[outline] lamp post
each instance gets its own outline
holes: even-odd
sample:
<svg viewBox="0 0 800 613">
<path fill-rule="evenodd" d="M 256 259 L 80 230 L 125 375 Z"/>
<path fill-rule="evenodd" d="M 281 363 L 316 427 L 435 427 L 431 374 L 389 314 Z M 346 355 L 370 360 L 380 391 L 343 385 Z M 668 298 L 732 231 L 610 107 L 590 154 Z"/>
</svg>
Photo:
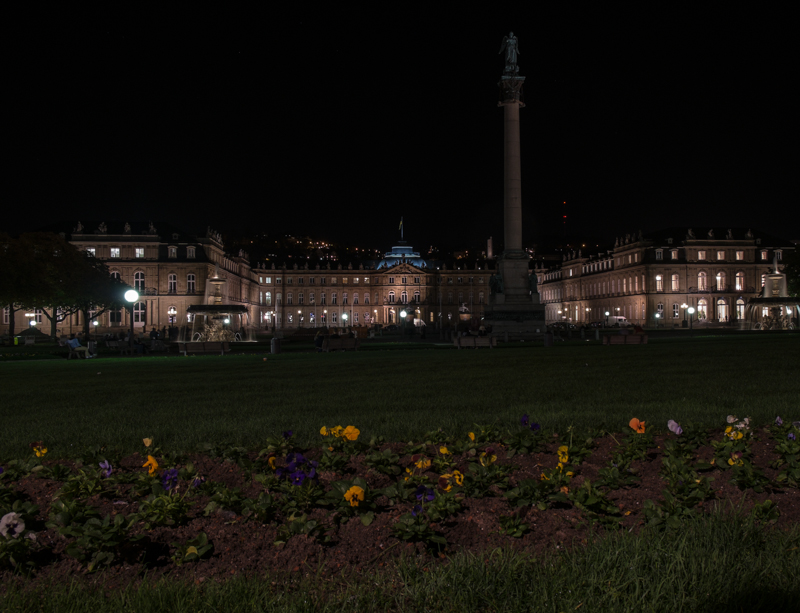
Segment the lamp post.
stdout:
<svg viewBox="0 0 800 613">
<path fill-rule="evenodd" d="M 124 299 L 128 302 L 130 311 L 130 332 L 129 345 L 132 349 L 133 344 L 134 332 L 134 305 L 139 300 L 139 294 L 135 289 L 131 289 L 126 291 L 124 295 Z"/>
<path fill-rule="evenodd" d="M 608 327 L 608 318 L 610 314 L 610 312 L 609 311 L 605 311 L 605 316 L 606 320 L 605 324 L 607 325 L 604 327 Z"/>
<path fill-rule="evenodd" d="M 302 311 L 300 310 L 298 310 L 298 328 L 302 327 Z"/>
<path fill-rule="evenodd" d="M 692 329 L 693 315 L 695 311 L 694 307 L 690 307 L 688 308 L 689 316 L 689 320 L 690 334 L 692 333 Z"/>
<path fill-rule="evenodd" d="M 348 316 L 347 312 L 342 312 L 342 315 L 341 315 L 344 325 L 345 329 L 347 326 L 347 322 Z"/>
<path fill-rule="evenodd" d="M 660 318 L 660 313 L 658 312 L 655 313 L 656 324 L 656 328 L 658 328 L 658 326 Z"/>
<path fill-rule="evenodd" d="M 592 310 L 588 307 L 585 308 L 586 316 L 586 321 L 588 324 L 589 318 L 589 312 Z"/>
<path fill-rule="evenodd" d="M 683 328 L 687 327 L 686 308 L 687 310 L 688 306 L 685 302 L 681 304 L 681 308 L 683 311 L 684 316 L 683 321 Z"/>
</svg>

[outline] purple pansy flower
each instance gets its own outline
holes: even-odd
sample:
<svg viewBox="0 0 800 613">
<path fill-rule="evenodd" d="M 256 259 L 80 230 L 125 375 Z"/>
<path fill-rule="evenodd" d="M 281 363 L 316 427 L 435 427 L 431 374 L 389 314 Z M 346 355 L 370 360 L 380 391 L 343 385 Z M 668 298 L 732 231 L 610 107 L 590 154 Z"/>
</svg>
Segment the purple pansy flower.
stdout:
<svg viewBox="0 0 800 613">
<path fill-rule="evenodd" d="M 193 480 L 192 483 L 192 487 L 196 488 L 201 486 L 206 480 L 205 477 L 197 475 Z"/>
<path fill-rule="evenodd" d="M 4 470 L 1 466 L 0 468 L 0 474 L 1 476 L 4 472 Z"/>
<path fill-rule="evenodd" d="M 102 474 L 106 478 L 110 477 L 113 471 L 113 469 L 111 465 L 108 461 L 109 460 L 105 460 L 105 461 L 100 463 L 99 465 L 103 470 Z"/>
<path fill-rule="evenodd" d="M 162 486 L 166 491 L 170 491 L 176 487 L 177 487 L 178 475 L 178 470 L 174 468 L 166 470 L 162 473 Z"/>
<path fill-rule="evenodd" d="M 775 420 L 775 424 L 778 426 L 782 426 L 783 425 L 783 421 L 780 416 L 777 416 Z"/>
<path fill-rule="evenodd" d="M 422 512 L 422 506 L 418 504 L 416 506 L 415 504 L 411 512 L 414 517 L 415 517 Z"/>
<path fill-rule="evenodd" d="M 293 431 L 291 430 L 287 430 L 282 433 L 283 438 L 288 439 L 292 437 L 293 435 Z"/>
<path fill-rule="evenodd" d="M 673 420 L 669 420 L 667 426 L 668 424 L 668 429 L 674 433 L 675 434 L 679 436 L 681 435 L 683 431 L 679 424 Z"/>
<path fill-rule="evenodd" d="M 529 424 L 529 418 L 527 414 L 523 414 L 523 415 L 520 421 L 523 426 L 528 426 Z"/>
<path fill-rule="evenodd" d="M 540 430 L 541 427 L 539 423 L 533 422 L 530 424 L 530 428 L 532 431 L 536 431 Z"/>
<path fill-rule="evenodd" d="M 423 485 L 420 485 L 415 492 L 415 495 L 418 501 L 426 500 L 429 502 L 433 501 L 435 497 L 433 489 L 427 488 Z"/>
<path fill-rule="evenodd" d="M 290 480 L 294 486 L 302 486 L 306 478 L 306 474 L 303 471 L 299 470 L 294 472 L 290 476 Z"/>
<path fill-rule="evenodd" d="M 789 441 L 790 440 L 795 441 L 796 439 L 796 437 L 794 433 L 789 433 L 787 437 Z"/>
</svg>

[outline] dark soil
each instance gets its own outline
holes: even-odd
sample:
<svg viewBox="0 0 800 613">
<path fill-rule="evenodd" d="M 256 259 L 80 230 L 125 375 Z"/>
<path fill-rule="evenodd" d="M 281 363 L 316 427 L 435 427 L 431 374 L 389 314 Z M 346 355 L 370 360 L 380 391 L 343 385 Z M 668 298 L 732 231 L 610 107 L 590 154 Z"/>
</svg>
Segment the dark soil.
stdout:
<svg viewBox="0 0 800 613">
<path fill-rule="evenodd" d="M 146 530 L 142 524 L 134 527 L 133 533 L 145 537 L 119 551 L 116 562 L 101 572 L 89 573 L 79 562 L 65 554 L 67 539 L 53 529 L 45 529 L 51 501 L 63 483 L 30 475 L 13 485 L 21 498 L 39 506 L 37 535 L 38 567 L 29 577 L 0 570 L 0 585 L 18 583 L 33 588 L 83 577 L 86 582 L 118 587 L 141 581 L 145 573 L 150 580 L 163 577 L 198 582 L 243 574 L 256 575 L 268 572 L 307 572 L 328 575 L 346 568 L 359 572 L 380 569 L 402 554 L 416 555 L 424 563 L 446 563 L 447 555 L 464 550 L 478 552 L 499 547 L 509 547 L 537 554 L 578 544 L 604 529 L 590 522 L 582 512 L 571 505 L 557 505 L 542 511 L 534 507 L 524 508 L 524 520 L 531 529 L 521 539 L 501 535 L 499 517 L 514 510 L 500 491 L 481 499 L 465 498 L 462 512 L 433 527 L 448 540 L 443 553 L 422 544 L 401 542 L 392 535 L 391 525 L 402 515 L 411 511 L 412 502 L 389 506 L 387 497 L 380 497 L 374 523 L 365 527 L 358 517 L 337 522 L 332 510 L 317 508 L 310 512 L 310 517 L 325 525 L 330 541 L 324 544 L 305 535 L 291 537 L 284 545 L 274 546 L 279 524 L 264 525 L 226 510 L 204 518 L 203 510 L 210 497 L 202 493 L 193 498 L 191 517 L 185 525 Z M 731 473 L 717 469 L 705 474 L 714 478 L 716 500 L 706 501 L 704 509 L 720 504 L 746 514 L 758 503 L 770 498 L 780 509 L 777 527 L 795 525 L 800 519 L 800 490 L 792 488 L 774 489 L 759 493 L 741 490 L 729 481 Z M 661 476 L 661 445 L 665 437 L 657 437 L 646 459 L 633 464 L 641 479 L 637 486 L 608 491 L 607 496 L 625 513 L 622 528 L 637 530 L 643 525 L 642 506 L 646 500 L 660 501 L 665 484 Z M 188 458 L 208 481 L 239 488 L 252 499 L 265 490 L 236 464 L 217 458 L 196 455 Z M 544 453 L 516 455 L 508 461 L 502 446 L 497 445 L 498 464 L 511 464 L 510 488 L 523 479 L 538 479 L 542 470 L 555 467 L 557 442 L 552 442 Z M 608 436 L 596 440 L 594 449 L 573 478 L 569 488 L 578 488 L 585 479 L 596 481 L 599 469 L 608 464 L 617 443 Z M 178 566 L 172 560 L 173 542 L 185 542 L 204 531 L 215 548 L 211 558 Z M 112 497 L 92 497 L 88 502 L 99 509 L 100 516 L 133 513 L 139 505 L 130 485 L 120 485 Z M 320 484 L 361 476 L 374 488 L 383 488 L 396 480 L 367 468 L 359 455 L 350 462 L 345 474 L 320 473 Z M 771 479 L 779 472 L 769 466 L 777 457 L 769 434 L 758 432 L 760 439 L 752 442 L 753 463 Z M 115 469 L 120 471 L 143 472 L 144 458 L 137 454 L 124 458 Z M 710 459 L 713 449 L 709 446 L 700 448 L 694 458 Z M 469 457 L 456 458 L 464 471 Z M 310 450 L 310 457 L 319 456 L 319 450 Z M 408 464 L 409 456 L 400 459 L 403 466 Z M 439 475 L 429 472 L 433 484 Z M 396 453 L 402 446 L 390 445 Z M 60 462 L 74 469 L 70 462 Z"/>
</svg>

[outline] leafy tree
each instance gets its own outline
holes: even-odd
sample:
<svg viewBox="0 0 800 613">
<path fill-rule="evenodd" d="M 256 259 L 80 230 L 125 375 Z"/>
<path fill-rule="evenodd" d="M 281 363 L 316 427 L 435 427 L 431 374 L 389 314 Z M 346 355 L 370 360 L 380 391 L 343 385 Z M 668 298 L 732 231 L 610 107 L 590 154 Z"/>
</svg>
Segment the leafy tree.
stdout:
<svg viewBox="0 0 800 613">
<path fill-rule="evenodd" d="M 4 257 L 0 258 L 0 304 L 10 305 L 9 336 L 13 335 L 16 310 L 39 308 L 51 322 L 51 335 L 56 336 L 56 323 L 77 312 L 82 312 L 84 316 L 84 333 L 88 336 L 90 321 L 89 315 L 93 310 L 95 317 L 109 309 L 122 307 L 124 300 L 124 293 L 128 286 L 110 276 L 107 267 L 92 256 L 78 249 L 59 236 L 51 233 L 26 233 L 15 239 L 6 235 L 0 236 L 0 248 Z"/>
</svg>

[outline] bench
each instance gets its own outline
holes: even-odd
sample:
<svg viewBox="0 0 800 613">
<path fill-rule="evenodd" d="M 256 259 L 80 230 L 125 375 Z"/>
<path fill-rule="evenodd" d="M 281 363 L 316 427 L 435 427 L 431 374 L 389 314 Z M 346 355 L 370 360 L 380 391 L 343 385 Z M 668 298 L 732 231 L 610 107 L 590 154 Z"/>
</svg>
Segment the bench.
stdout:
<svg viewBox="0 0 800 613">
<path fill-rule="evenodd" d="M 454 345 L 460 349 L 463 348 L 470 348 L 487 347 L 492 348 L 496 347 L 496 337 L 492 336 L 474 336 L 470 335 L 468 336 L 460 336 L 453 339 Z"/>
<path fill-rule="evenodd" d="M 186 342 L 184 343 L 178 343 L 179 352 L 183 353 L 184 356 L 188 356 L 188 354 L 217 353 L 223 355 L 230 350 L 228 342 Z"/>
<path fill-rule="evenodd" d="M 606 345 L 629 344 L 647 344 L 648 340 L 648 336 L 643 334 L 628 334 L 624 335 L 620 334 L 621 335 L 605 335 L 603 338 L 603 344 Z"/>
<path fill-rule="evenodd" d="M 119 350 L 121 355 L 127 354 L 132 356 L 132 351 L 130 346 L 128 342 L 123 341 L 113 340 L 109 340 L 104 342 L 109 349 Z"/>
<path fill-rule="evenodd" d="M 358 338 L 341 338 L 337 339 L 324 339 L 322 349 L 325 352 L 333 351 L 358 350 L 360 343 Z"/>
</svg>

